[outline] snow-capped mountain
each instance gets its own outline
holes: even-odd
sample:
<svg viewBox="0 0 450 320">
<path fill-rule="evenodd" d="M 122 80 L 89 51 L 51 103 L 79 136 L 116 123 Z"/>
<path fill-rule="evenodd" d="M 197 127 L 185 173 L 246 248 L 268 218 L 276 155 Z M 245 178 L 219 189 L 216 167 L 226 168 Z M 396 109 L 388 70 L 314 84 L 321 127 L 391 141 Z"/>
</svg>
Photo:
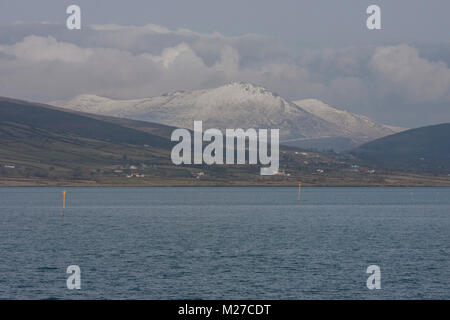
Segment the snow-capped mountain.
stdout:
<svg viewBox="0 0 450 320">
<path fill-rule="evenodd" d="M 365 116 L 359 115 L 343 110 L 337 109 L 317 99 L 307 99 L 303 100 L 298 100 L 293 102 L 303 109 L 324 120 L 334 124 L 344 130 L 348 131 L 348 136 L 357 141 L 368 141 L 395 133 L 406 129 L 403 128 L 380 124 Z"/>
<path fill-rule="evenodd" d="M 262 87 L 246 83 L 234 82 L 226 85 L 211 89 L 188 91 L 179 91 L 157 97 L 129 100 L 114 100 L 93 95 L 79 95 L 66 102 L 53 102 L 57 106 L 83 112 L 114 116 L 160 123 L 173 126 L 192 129 L 194 120 L 202 120 L 204 129 L 209 128 L 225 129 L 230 128 L 256 129 L 265 128 L 279 128 L 281 140 L 312 139 L 335 137 L 344 137 L 356 143 L 364 142 L 397 132 L 395 128 L 378 124 L 366 117 L 356 115 L 330 107 L 317 100 L 303 100 L 296 103 L 290 102 Z"/>
</svg>

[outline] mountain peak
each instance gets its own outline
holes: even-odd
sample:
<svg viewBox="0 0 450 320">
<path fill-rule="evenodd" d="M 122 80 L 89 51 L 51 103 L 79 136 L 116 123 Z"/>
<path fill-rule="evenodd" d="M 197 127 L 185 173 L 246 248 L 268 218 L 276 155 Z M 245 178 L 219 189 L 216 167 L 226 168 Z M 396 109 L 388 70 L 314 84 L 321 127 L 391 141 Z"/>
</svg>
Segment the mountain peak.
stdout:
<svg viewBox="0 0 450 320">
<path fill-rule="evenodd" d="M 278 95 L 273 93 L 266 88 L 262 86 L 257 85 L 247 82 L 239 82 L 233 81 L 219 87 L 211 89 L 209 90 L 216 91 L 225 91 L 229 93 L 237 94 L 238 93 L 248 95 L 263 95 L 278 96 Z"/>
<path fill-rule="evenodd" d="M 234 87 L 239 88 L 245 90 L 252 90 L 256 89 L 269 91 L 267 89 L 261 86 L 253 84 L 254 83 L 239 81 L 232 81 L 223 86 Z"/>
<path fill-rule="evenodd" d="M 203 121 L 204 128 L 216 128 L 220 129 L 233 128 L 279 128 L 281 141 L 338 137 L 343 137 L 357 143 L 364 142 L 396 132 L 393 128 L 379 124 L 366 117 L 353 114 L 347 111 L 338 110 L 317 99 L 300 100 L 294 103 L 289 101 L 261 86 L 246 82 L 231 82 L 215 88 L 189 91 L 179 91 L 152 98 L 129 100 L 116 100 L 90 95 L 79 96 L 65 103 L 57 104 L 63 107 L 80 111 L 147 121 L 183 128 L 192 128 L 194 119 Z"/>
<path fill-rule="evenodd" d="M 392 134 L 404 130 L 403 128 L 396 127 L 380 124 L 365 116 L 354 114 L 348 111 L 335 108 L 320 100 L 314 99 L 306 99 L 302 100 L 294 101 L 295 104 L 318 117 L 326 121 L 336 124 L 341 127 L 344 128 L 350 132 L 360 132 L 360 139 L 368 141 L 374 138 L 377 138 Z"/>
</svg>

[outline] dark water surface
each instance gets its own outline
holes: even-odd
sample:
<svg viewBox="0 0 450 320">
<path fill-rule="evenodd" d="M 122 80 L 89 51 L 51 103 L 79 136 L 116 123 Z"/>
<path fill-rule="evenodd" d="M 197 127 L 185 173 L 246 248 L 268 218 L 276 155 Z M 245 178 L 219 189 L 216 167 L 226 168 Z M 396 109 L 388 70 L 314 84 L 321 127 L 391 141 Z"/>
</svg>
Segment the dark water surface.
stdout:
<svg viewBox="0 0 450 320">
<path fill-rule="evenodd" d="M 66 216 L 61 218 L 62 188 L 0 188 L 0 298 L 44 299 L 48 298 L 125 299 L 276 299 L 391 299 L 450 298 L 450 188 L 303 188 L 299 205 L 296 188 L 68 188 Z M 81 290 L 68 290 L 66 286 L 66 268 L 70 265 L 79 265 L 81 269 Z M 381 290 L 368 290 L 366 269 L 371 263 L 381 267 Z"/>
</svg>

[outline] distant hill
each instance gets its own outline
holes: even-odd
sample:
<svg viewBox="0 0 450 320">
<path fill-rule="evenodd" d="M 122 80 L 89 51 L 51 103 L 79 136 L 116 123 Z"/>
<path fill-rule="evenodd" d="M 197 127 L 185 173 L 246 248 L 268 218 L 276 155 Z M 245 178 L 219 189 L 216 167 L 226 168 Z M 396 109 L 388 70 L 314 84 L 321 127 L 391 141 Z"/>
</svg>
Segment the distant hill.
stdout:
<svg viewBox="0 0 450 320">
<path fill-rule="evenodd" d="M 349 112 L 349 111 L 337 109 L 317 99 L 307 99 L 303 100 L 298 100 L 293 102 L 305 110 L 313 114 L 317 117 L 334 124 L 343 129 L 348 131 L 354 142 L 366 142 L 402 131 L 406 130 L 405 128 L 390 126 L 378 123 L 368 117 Z"/>
<path fill-rule="evenodd" d="M 351 153 L 367 162 L 386 168 L 420 172 L 441 173 L 450 173 L 450 122 L 445 124 L 433 125 L 405 131 L 372 141 L 354 149 Z"/>
<path fill-rule="evenodd" d="M 56 134 L 72 135 L 84 138 L 107 141 L 115 143 L 124 143 L 136 145 L 150 145 L 156 147 L 165 148 L 169 147 L 167 140 L 159 136 L 137 130 L 126 126 L 120 125 L 120 120 L 103 121 L 95 118 L 46 105 L 0 97 L 0 124 L 4 125 L 9 124 L 19 124 L 23 126 L 28 126 L 33 129 L 41 129 Z"/>
<path fill-rule="evenodd" d="M 297 147 L 295 148 L 314 150 L 325 151 L 332 150 L 336 152 L 341 152 L 350 150 L 354 148 L 360 144 L 353 141 L 352 139 L 343 137 L 330 137 L 328 138 L 304 138 L 288 140 L 283 141 L 282 143 L 284 146 Z"/>
<path fill-rule="evenodd" d="M 144 126 L 140 122 L 110 118 L 100 120 L 85 114 L 71 112 L 47 105 L 0 97 L 0 178 L 12 179 L 21 178 L 33 178 L 70 181 L 80 180 L 107 181 L 114 183 L 115 179 L 124 178 L 126 173 L 134 173 L 129 169 L 136 167 L 136 171 L 153 166 L 170 166 L 170 151 L 173 143 L 165 137 L 168 129 L 158 124 L 145 123 L 144 130 L 136 129 Z M 162 134 L 152 134 L 155 133 L 161 130 Z"/>
<path fill-rule="evenodd" d="M 381 170 L 376 172 L 352 155 L 343 153 L 309 151 L 286 147 L 280 148 L 280 173 L 274 176 L 259 176 L 259 165 L 185 165 L 175 166 L 171 161 L 170 153 L 175 142 L 170 141 L 169 136 L 174 128 L 148 122 L 117 118 L 101 115 L 95 115 L 58 108 L 52 106 L 0 97 L 0 186 L 22 185 L 104 185 L 108 186 L 129 185 L 135 186 L 194 185 L 289 185 L 298 186 L 299 181 L 305 185 L 450 185 L 450 177 L 444 176 L 440 177 L 420 176 L 416 174 L 386 174 Z"/>
<path fill-rule="evenodd" d="M 67 101 L 57 101 L 51 104 L 72 110 L 160 123 L 167 125 L 192 129 L 194 120 L 202 120 L 205 128 L 216 128 L 220 129 L 233 128 L 279 128 L 281 143 L 289 140 L 289 145 L 304 147 L 312 146 L 321 149 L 330 149 L 336 147 L 333 138 L 342 138 L 339 149 L 350 147 L 397 132 L 401 129 L 377 123 L 370 119 L 331 107 L 318 100 L 305 100 L 292 102 L 262 87 L 247 83 L 233 82 L 213 89 L 174 92 L 157 97 L 128 100 L 116 100 L 93 95 L 79 95 Z M 344 145 L 343 141 L 350 141 Z"/>
</svg>

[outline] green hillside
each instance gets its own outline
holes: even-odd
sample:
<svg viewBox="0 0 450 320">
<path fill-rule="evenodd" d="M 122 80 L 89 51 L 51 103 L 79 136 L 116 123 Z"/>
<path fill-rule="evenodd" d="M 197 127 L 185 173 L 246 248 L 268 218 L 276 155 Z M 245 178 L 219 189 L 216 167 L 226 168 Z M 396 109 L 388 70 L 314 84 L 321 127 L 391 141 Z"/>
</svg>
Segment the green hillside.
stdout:
<svg viewBox="0 0 450 320">
<path fill-rule="evenodd" d="M 169 138 L 174 128 L 158 124 L 75 112 L 46 105 L 4 98 L 0 98 L 0 186 L 23 185 L 102 185 L 110 186 L 125 185 L 141 186 L 188 185 L 259 185 L 263 186 L 278 185 L 319 185 L 349 186 L 374 185 L 450 185 L 450 178 L 446 175 L 441 177 L 412 174 L 398 174 L 381 170 L 374 171 L 371 165 L 350 154 L 327 152 L 318 152 L 286 147 L 280 148 L 280 171 L 278 175 L 270 176 L 260 176 L 260 165 L 187 165 L 175 166 L 171 161 L 170 153 L 174 144 Z"/>
<path fill-rule="evenodd" d="M 235 179 L 238 183 L 260 180 L 259 167 L 246 165 L 234 166 L 208 166 L 204 165 L 178 166 L 172 164 L 170 154 L 174 142 L 169 141 L 170 134 L 174 128 L 158 124 L 75 112 L 46 105 L 0 97 L 0 184 L 7 185 L 9 180 L 15 182 L 21 179 L 26 179 L 53 184 L 58 182 L 72 184 L 135 185 L 201 184 L 226 184 Z M 276 182 L 283 178 L 272 178 Z"/>
<path fill-rule="evenodd" d="M 409 130 L 385 137 L 365 144 L 353 150 L 352 154 L 371 164 L 386 168 L 418 172 L 439 173 L 450 173 L 450 123 L 442 124 L 424 127 Z"/>
<path fill-rule="evenodd" d="M 168 165 L 168 157 L 170 153 L 171 143 L 165 138 L 131 128 L 77 114 L 67 112 L 48 106 L 4 98 L 0 98 L 0 177 L 14 178 L 19 177 L 33 177 L 60 180 L 69 179 L 92 179 L 105 178 L 114 179 L 118 175 L 113 172 L 124 168 L 127 173 L 130 166 L 138 167 L 161 165 Z"/>
<path fill-rule="evenodd" d="M 55 134 L 73 135 L 84 138 L 108 141 L 115 143 L 124 143 L 136 145 L 150 145 L 156 147 L 168 148 L 167 139 L 161 137 L 105 121 L 98 120 L 92 117 L 86 116 L 49 106 L 22 101 L 4 98 L 0 98 L 0 122 L 2 125 L 15 123 L 19 123 L 32 129 L 37 129 L 49 131 Z"/>
</svg>

